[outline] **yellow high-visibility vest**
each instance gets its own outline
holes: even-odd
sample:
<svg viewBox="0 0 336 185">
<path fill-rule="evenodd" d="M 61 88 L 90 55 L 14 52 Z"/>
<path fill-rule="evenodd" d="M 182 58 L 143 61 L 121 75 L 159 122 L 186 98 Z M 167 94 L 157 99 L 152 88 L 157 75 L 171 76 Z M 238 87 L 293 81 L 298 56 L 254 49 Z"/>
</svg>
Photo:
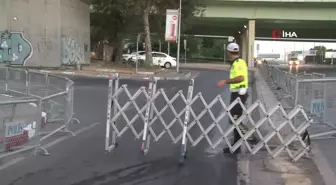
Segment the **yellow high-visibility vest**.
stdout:
<svg viewBox="0 0 336 185">
<path fill-rule="evenodd" d="M 230 71 L 230 79 L 232 79 L 239 76 L 244 76 L 244 81 L 243 81 L 239 83 L 234 84 L 230 84 L 230 91 L 233 92 L 237 92 L 242 88 L 248 89 L 248 68 L 246 63 L 243 59 L 237 58 L 232 64 Z"/>
</svg>

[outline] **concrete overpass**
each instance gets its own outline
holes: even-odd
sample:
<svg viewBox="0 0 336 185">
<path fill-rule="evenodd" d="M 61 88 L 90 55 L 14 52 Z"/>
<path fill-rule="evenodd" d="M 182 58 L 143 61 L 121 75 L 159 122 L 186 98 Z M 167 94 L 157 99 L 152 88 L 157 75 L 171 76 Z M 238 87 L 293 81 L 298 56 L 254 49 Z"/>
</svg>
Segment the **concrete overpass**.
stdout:
<svg viewBox="0 0 336 185">
<path fill-rule="evenodd" d="M 62 64 L 71 64 L 79 61 L 83 63 L 88 63 L 90 55 L 90 29 L 89 6 L 87 2 L 80 0 L 0 0 L 0 30 L 1 38 L 0 63 L 10 62 L 17 65 L 58 67 Z"/>
<path fill-rule="evenodd" d="M 260 0 L 211 0 L 207 2 L 205 10 L 197 16 L 194 20 L 190 22 L 191 29 L 187 30 L 186 33 L 201 34 L 208 34 L 234 36 L 237 42 L 241 45 L 242 51 L 242 57 L 249 62 L 251 66 L 254 55 L 254 42 L 256 39 L 282 40 L 305 39 L 317 40 L 322 39 L 325 41 L 336 41 L 335 37 L 336 27 L 336 0 L 321 1 L 315 0 L 294 1 Z M 279 37 L 275 39 L 274 36 Z"/>
</svg>

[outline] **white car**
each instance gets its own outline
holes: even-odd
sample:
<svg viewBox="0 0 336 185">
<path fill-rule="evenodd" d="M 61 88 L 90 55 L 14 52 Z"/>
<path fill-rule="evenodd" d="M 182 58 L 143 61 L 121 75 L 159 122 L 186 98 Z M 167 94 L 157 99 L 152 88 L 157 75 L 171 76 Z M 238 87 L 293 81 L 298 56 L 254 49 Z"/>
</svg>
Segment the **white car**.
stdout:
<svg viewBox="0 0 336 185">
<path fill-rule="evenodd" d="M 137 56 L 137 52 L 132 52 L 134 53 L 126 54 L 121 55 L 123 56 L 123 60 L 128 61 L 133 61 L 131 59 Z M 145 53 L 145 51 L 138 51 L 138 55 L 144 55 Z"/>
<path fill-rule="evenodd" d="M 160 52 L 152 52 L 153 60 L 153 65 L 157 65 L 165 68 L 168 69 L 172 67 L 176 67 L 176 58 L 170 56 L 164 53 Z M 145 53 L 139 53 L 137 60 L 135 55 L 134 57 L 133 57 L 130 59 L 134 61 L 139 60 L 145 60 L 146 58 L 146 57 Z"/>
</svg>

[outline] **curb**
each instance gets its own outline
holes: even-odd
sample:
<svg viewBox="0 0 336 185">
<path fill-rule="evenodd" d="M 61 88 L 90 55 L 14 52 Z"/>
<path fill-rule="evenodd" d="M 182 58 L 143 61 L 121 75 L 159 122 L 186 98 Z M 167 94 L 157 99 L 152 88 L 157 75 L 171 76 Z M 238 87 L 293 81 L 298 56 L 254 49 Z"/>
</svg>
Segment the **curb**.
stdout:
<svg viewBox="0 0 336 185">
<path fill-rule="evenodd" d="M 222 66 L 222 68 L 220 68 L 212 66 L 203 66 L 205 67 L 201 66 L 181 66 L 180 69 L 184 69 L 195 70 L 208 70 L 223 71 L 229 71 L 230 69 L 230 68 L 226 66 Z"/>
<path fill-rule="evenodd" d="M 107 72 L 114 73 L 118 73 L 118 71 L 113 69 L 97 69 L 93 71 L 100 72 Z M 157 73 L 155 72 L 143 72 L 139 71 L 138 74 L 143 75 L 154 75 Z M 125 74 L 129 74 L 133 75 L 136 73 L 130 72 L 128 73 L 122 73 Z"/>
<path fill-rule="evenodd" d="M 184 66 L 180 68 L 182 69 L 197 70 L 207 70 L 222 71 L 230 71 L 230 68 L 226 66 L 224 66 L 221 68 L 215 67 L 217 68 L 215 68 L 211 66 L 207 66 L 203 67 L 199 66 Z M 259 68 L 254 67 L 252 67 L 247 69 L 250 71 L 255 71 Z"/>
<path fill-rule="evenodd" d="M 49 73 L 59 75 L 63 75 L 74 76 L 92 78 L 105 79 L 109 79 L 110 75 L 93 75 L 77 74 L 74 72 L 56 72 L 45 70 L 34 70 L 36 71 L 44 73 Z M 153 76 L 158 80 L 186 80 L 190 78 L 191 76 L 191 72 L 188 72 L 188 73 L 183 76 L 185 77 L 165 77 Z M 146 76 L 125 76 L 122 75 L 121 74 L 120 79 L 126 79 L 143 80 L 148 80 L 152 77 Z M 142 72 L 145 73 L 148 75 L 153 74 L 154 76 L 154 72 Z M 140 72 L 139 74 L 141 74 Z"/>
<path fill-rule="evenodd" d="M 336 67 L 335 65 L 325 66 L 307 66 L 303 65 L 298 67 L 301 69 L 328 69 L 332 68 L 330 69 L 335 69 Z M 290 67 L 286 64 L 272 64 L 269 66 L 275 66 L 279 68 L 285 69 L 289 69 Z"/>
<path fill-rule="evenodd" d="M 336 181 L 336 178 L 334 173 L 324 155 L 319 148 L 317 143 L 313 143 L 311 149 L 312 155 L 313 153 L 312 159 L 316 166 L 325 184 L 326 185 L 334 185 Z"/>
</svg>

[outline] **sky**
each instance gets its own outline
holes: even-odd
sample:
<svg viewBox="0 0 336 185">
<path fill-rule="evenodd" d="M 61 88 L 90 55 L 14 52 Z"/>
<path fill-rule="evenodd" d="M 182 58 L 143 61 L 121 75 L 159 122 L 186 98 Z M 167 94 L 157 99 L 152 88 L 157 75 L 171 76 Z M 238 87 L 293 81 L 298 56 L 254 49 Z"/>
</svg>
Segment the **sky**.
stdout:
<svg viewBox="0 0 336 185">
<path fill-rule="evenodd" d="M 336 49 L 336 43 L 329 43 L 315 42 L 317 43 L 311 42 L 292 42 L 274 41 L 255 41 L 255 58 L 259 52 L 259 54 L 268 53 L 276 53 L 281 55 L 282 57 L 285 52 L 288 53 L 291 51 L 301 51 L 308 50 L 314 47 L 314 45 L 317 46 L 322 45 L 326 47 L 328 49 Z M 259 44 L 259 51 L 257 51 L 257 44 Z"/>
</svg>

